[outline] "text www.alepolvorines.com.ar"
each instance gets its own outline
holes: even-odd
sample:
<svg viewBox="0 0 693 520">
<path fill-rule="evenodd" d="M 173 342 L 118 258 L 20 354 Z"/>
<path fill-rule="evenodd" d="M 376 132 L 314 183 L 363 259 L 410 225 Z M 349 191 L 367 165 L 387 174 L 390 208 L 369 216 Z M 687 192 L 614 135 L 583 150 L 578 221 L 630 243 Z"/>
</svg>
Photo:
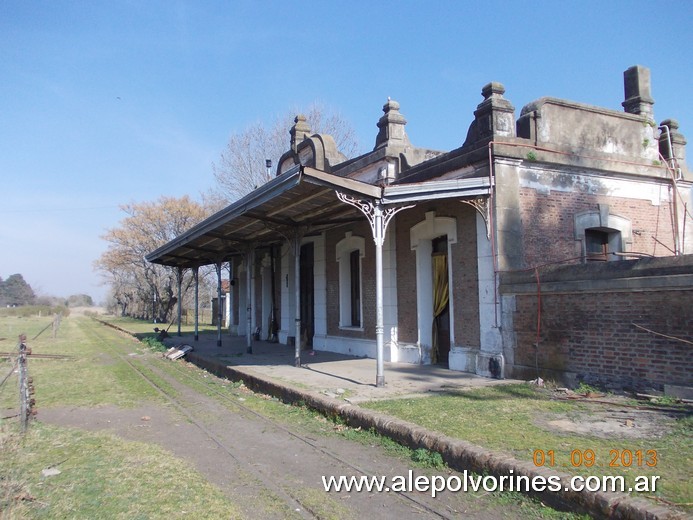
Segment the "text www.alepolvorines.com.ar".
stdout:
<svg viewBox="0 0 693 520">
<path fill-rule="evenodd" d="M 510 475 L 492 476 L 477 475 L 465 470 L 460 475 L 442 476 L 414 475 L 411 469 L 407 475 L 385 476 L 366 475 L 356 476 L 321 476 L 325 492 L 430 492 L 432 497 L 442 492 L 497 492 L 505 491 L 536 492 L 585 491 L 592 492 L 603 491 L 626 492 L 656 492 L 656 485 L 660 477 L 653 475 L 632 477 L 632 483 L 622 476 L 573 476 L 564 483 L 559 476 L 538 476 L 514 475 L 511 469 Z"/>
</svg>

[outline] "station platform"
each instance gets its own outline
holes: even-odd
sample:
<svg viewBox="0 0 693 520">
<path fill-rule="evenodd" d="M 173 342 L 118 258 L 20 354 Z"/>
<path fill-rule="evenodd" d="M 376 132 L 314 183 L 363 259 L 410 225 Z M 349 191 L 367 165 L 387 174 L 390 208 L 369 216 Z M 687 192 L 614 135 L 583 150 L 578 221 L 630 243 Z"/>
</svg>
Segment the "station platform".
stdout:
<svg viewBox="0 0 693 520">
<path fill-rule="evenodd" d="M 384 363 L 385 387 L 376 387 L 376 359 L 357 357 L 325 351 L 313 350 L 303 350 L 300 357 L 301 367 L 295 367 L 295 347 L 260 340 L 252 342 L 252 354 L 247 353 L 247 337 L 222 335 L 221 346 L 217 346 L 217 334 L 199 335 L 198 341 L 194 341 L 193 335 L 173 335 L 165 340 L 166 346 L 190 345 L 194 349 L 190 356 L 191 360 L 202 358 L 209 364 L 233 368 L 235 373 L 246 373 L 257 378 L 266 378 L 280 384 L 285 384 L 297 389 L 308 390 L 355 404 L 365 401 L 427 395 L 431 393 L 518 382 L 513 380 L 492 379 L 457 371 L 453 371 L 442 365 L 417 365 L 405 363 Z"/>
</svg>

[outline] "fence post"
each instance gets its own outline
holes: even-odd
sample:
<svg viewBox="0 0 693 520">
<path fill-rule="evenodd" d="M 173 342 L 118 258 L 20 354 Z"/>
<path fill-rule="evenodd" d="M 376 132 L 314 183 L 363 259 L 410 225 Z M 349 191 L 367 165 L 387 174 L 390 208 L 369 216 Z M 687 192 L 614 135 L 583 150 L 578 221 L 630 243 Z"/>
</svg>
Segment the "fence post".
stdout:
<svg viewBox="0 0 693 520">
<path fill-rule="evenodd" d="M 19 343 L 18 347 L 19 353 L 18 363 L 19 379 L 20 405 L 20 416 L 21 432 L 25 433 L 28 426 L 28 422 L 31 412 L 31 407 L 29 391 L 29 386 L 27 360 L 27 354 L 26 335 L 23 334 L 19 336 Z"/>
<path fill-rule="evenodd" d="M 61 313 L 56 313 L 54 317 L 52 324 L 52 338 L 56 338 L 62 315 Z"/>
</svg>

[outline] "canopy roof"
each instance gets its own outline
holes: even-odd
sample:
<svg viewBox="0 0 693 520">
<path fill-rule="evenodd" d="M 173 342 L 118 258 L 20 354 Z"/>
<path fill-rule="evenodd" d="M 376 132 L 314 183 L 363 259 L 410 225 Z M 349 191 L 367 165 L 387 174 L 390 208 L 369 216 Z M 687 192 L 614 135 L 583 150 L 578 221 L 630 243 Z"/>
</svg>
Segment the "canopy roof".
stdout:
<svg viewBox="0 0 693 520">
<path fill-rule="evenodd" d="M 377 186 L 303 166 L 296 166 L 185 232 L 170 242 L 145 256 L 149 262 L 184 268 L 188 268 L 226 261 L 247 251 L 248 247 L 260 247 L 287 240 L 300 228 L 306 234 L 318 233 L 327 229 L 365 219 L 364 215 L 357 207 L 341 202 L 336 195 L 337 191 L 363 201 L 394 206 L 438 198 L 469 198 L 488 194 L 490 185 L 488 177 L 436 181 L 386 186 Z"/>
</svg>

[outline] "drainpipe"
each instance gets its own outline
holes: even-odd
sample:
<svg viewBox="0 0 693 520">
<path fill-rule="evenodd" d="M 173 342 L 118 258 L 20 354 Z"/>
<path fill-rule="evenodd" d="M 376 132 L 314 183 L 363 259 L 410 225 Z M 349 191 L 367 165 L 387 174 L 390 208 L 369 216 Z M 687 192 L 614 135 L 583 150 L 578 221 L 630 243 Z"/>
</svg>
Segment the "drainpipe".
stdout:
<svg viewBox="0 0 693 520">
<path fill-rule="evenodd" d="M 494 141 L 489 141 L 488 149 L 489 171 L 489 189 L 488 212 L 488 219 L 489 239 L 491 243 L 491 248 L 493 268 L 494 278 L 494 325 L 498 328 L 498 283 L 497 279 L 498 275 L 498 271 L 496 247 L 496 242 L 495 221 L 494 217 L 495 211 L 495 179 L 494 175 L 493 150 Z"/>
<path fill-rule="evenodd" d="M 664 161 L 668 169 L 671 173 L 671 177 L 673 189 L 672 201 L 674 217 L 673 222 L 674 244 L 674 255 L 677 256 L 681 254 L 680 247 L 679 222 L 678 207 L 678 196 L 676 164 L 676 160 L 674 156 L 673 148 L 671 140 L 671 133 L 668 125 L 660 125 L 659 129 L 666 129 L 667 142 L 669 149 L 669 159 Z"/>
<path fill-rule="evenodd" d="M 232 326 L 234 319 L 235 312 L 233 303 L 234 299 L 234 286 L 233 259 L 231 259 L 228 264 L 229 278 L 229 290 L 227 298 L 227 303 L 225 311 L 227 318 L 227 322 L 228 334 L 231 335 Z"/>
</svg>

